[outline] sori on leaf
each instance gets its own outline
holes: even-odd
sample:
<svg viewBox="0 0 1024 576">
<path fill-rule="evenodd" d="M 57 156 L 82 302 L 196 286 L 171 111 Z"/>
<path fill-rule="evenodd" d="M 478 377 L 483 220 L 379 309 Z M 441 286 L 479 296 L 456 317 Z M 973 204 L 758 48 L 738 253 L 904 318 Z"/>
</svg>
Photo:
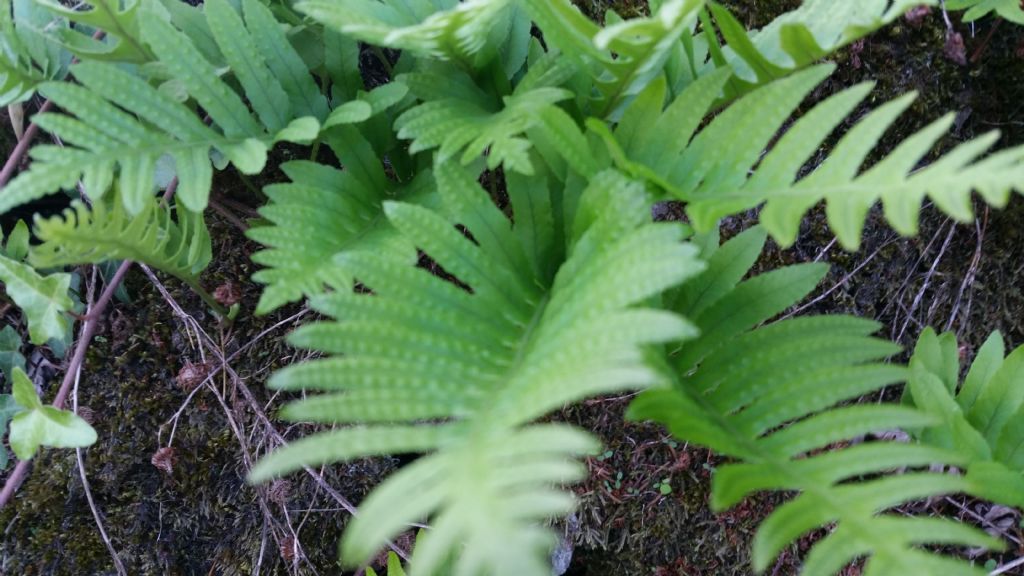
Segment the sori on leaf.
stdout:
<svg viewBox="0 0 1024 576">
<path fill-rule="evenodd" d="M 693 327 L 681 317 L 643 305 L 704 268 L 692 245 L 679 242 L 685 231 L 679 224 L 652 224 L 645 187 L 612 170 L 597 175 L 572 203 L 539 180 L 510 179 L 508 191 L 515 224 L 497 208 L 472 175 L 450 160 L 434 167 L 446 215 L 414 204 L 389 202 L 383 208 L 393 228 L 459 281 L 452 283 L 391 254 L 343 253 L 336 262 L 372 291 L 372 295 L 341 291 L 312 299 L 316 309 L 335 320 L 305 326 L 289 338 L 293 344 L 330 354 L 327 358 L 285 368 L 269 381 L 274 389 L 324 391 L 288 405 L 280 415 L 286 419 L 335 423 L 343 426 L 299 441 L 261 461 L 249 477 L 256 482 L 303 467 L 374 454 L 422 452 L 428 453 L 388 479 L 368 497 L 342 539 L 342 561 L 355 564 L 368 558 L 409 523 L 427 514 L 434 520 L 411 559 L 416 574 L 429 574 L 452 552 L 457 550 L 456 574 L 543 574 L 553 537 L 541 521 L 568 513 L 574 503 L 571 494 L 554 486 L 579 480 L 584 470 L 573 458 L 598 449 L 590 434 L 564 425 L 532 422 L 564 404 L 592 395 L 647 386 L 663 377 L 648 364 L 648 347 L 693 336 Z"/>
<path fill-rule="evenodd" d="M 984 571 L 965 561 L 935 553 L 923 545 L 972 546 L 1001 549 L 1004 544 L 979 530 L 953 520 L 889 512 L 907 502 L 944 494 L 963 493 L 989 497 L 984 480 L 954 472 L 969 465 L 971 455 L 940 443 L 889 441 L 873 434 L 900 428 L 927 430 L 943 423 L 932 411 L 902 405 L 856 401 L 906 380 L 913 370 L 885 362 L 899 347 L 871 336 L 880 326 L 875 322 L 846 316 L 814 316 L 787 318 L 764 324 L 814 289 L 826 270 L 819 264 L 797 265 L 741 280 L 760 253 L 765 232 L 755 227 L 708 254 L 708 269 L 670 297 L 668 308 L 693 320 L 700 333 L 669 356 L 674 382 L 642 393 L 629 408 L 629 418 L 655 420 L 666 425 L 675 437 L 708 448 L 732 460 L 714 470 L 711 505 L 718 511 L 730 508 L 752 493 L 770 489 L 797 494 L 770 514 L 758 531 L 753 543 L 752 564 L 759 573 L 767 570 L 786 547 L 814 529 L 834 525 L 829 533 L 815 542 L 801 565 L 802 576 L 832 576 L 858 558 L 867 558 L 864 575 L 918 574 L 923 576 L 984 575 Z M 931 471 L 941 465 L 949 471 Z"/>
</svg>

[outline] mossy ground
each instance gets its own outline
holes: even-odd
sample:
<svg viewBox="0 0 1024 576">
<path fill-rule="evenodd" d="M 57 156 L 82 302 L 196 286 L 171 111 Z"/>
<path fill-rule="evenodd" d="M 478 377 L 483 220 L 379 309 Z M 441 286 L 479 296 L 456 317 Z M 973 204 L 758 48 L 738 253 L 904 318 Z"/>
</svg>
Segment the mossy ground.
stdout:
<svg viewBox="0 0 1024 576">
<path fill-rule="evenodd" d="M 85 452 L 86 472 L 106 529 L 131 574 L 254 574 L 326 574 L 336 574 L 336 543 L 347 516 L 308 476 L 296 475 L 282 497 L 245 485 L 244 452 L 257 454 L 266 449 L 267 432 L 233 379 L 222 375 L 194 396 L 182 412 L 174 437 L 175 460 L 169 474 L 150 463 L 154 452 L 168 444 L 169 420 L 189 397 L 174 377 L 187 362 L 200 362 L 199 349 L 165 301 L 141 273 L 129 275 L 131 303 L 118 303 L 91 349 L 80 387 L 80 403 L 92 410 L 101 441 Z M 596 399 L 568 409 L 559 417 L 595 431 L 606 442 L 606 454 L 588 461 L 592 476 L 581 487 L 576 557 L 570 575 L 750 575 L 746 552 L 757 524 L 779 500 L 774 497 L 756 498 L 725 514 L 714 515 L 707 504 L 710 473 L 719 462 L 712 454 L 673 442 L 658 426 L 622 421 L 629 397 Z M 1021 288 L 1024 201 L 1015 199 L 1006 211 L 982 211 L 976 226 L 951 226 L 945 218 L 926 208 L 919 238 L 898 239 L 873 215 L 860 253 L 848 254 L 833 245 L 821 212 L 807 218 L 796 246 L 786 251 L 771 245 L 759 268 L 818 259 L 834 266 L 809 311 L 853 313 L 881 320 L 887 334 L 909 345 L 925 324 L 956 329 L 970 353 L 991 330 L 1001 329 L 1012 345 L 1024 344 L 1024 295 Z M 980 23 L 973 38 L 963 24 L 968 54 L 979 57 L 964 67 L 944 57 L 945 25 L 935 12 L 918 27 L 901 22 L 838 56 L 839 70 L 812 100 L 866 79 L 878 80 L 874 105 L 911 89 L 922 97 L 889 136 L 904 136 L 951 109 L 958 114 L 958 128 L 935 152 L 994 127 L 1005 131 L 1000 145 L 1024 143 L 1020 110 L 1024 102 L 1024 62 L 1016 54 L 1024 35 L 1012 25 L 1002 24 L 981 49 L 993 23 Z M 115 573 L 87 504 L 72 451 L 44 451 L 14 504 L 0 513 L 0 574 L 78 575 Z M 214 267 L 203 276 L 208 290 L 230 280 L 242 287 L 242 313 L 230 331 L 220 332 L 192 294 L 172 280 L 164 280 L 171 293 L 229 354 L 294 312 L 294 308 L 262 319 L 250 316 L 259 288 L 248 281 L 255 267 L 248 258 L 256 248 L 234 227 L 214 216 Z M 281 403 L 262 387 L 268 372 L 296 358 L 281 338 L 291 322 L 272 331 L 230 363 L 269 415 Z M 324 478 L 341 493 L 355 502 L 397 464 L 389 458 L 331 467 Z M 798 2 L 735 0 L 727 2 L 747 25 L 759 26 Z M 577 0 L 596 19 L 610 5 L 625 17 L 645 12 L 643 0 Z M 242 183 L 223 176 L 217 183 L 217 194 L 254 203 Z M 803 543 L 785 552 L 774 574 L 794 574 Z M 744 228 L 753 218 L 735 218 L 726 224 L 726 236 Z M 295 529 L 304 554 L 290 553 L 289 526 Z M 242 430 L 244 450 L 232 424 Z"/>
</svg>

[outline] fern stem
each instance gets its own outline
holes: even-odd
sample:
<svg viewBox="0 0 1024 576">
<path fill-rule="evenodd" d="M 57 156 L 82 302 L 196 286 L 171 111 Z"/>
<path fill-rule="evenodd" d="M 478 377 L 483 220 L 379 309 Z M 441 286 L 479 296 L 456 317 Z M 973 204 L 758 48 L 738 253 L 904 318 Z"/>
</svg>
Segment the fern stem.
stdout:
<svg viewBox="0 0 1024 576">
<path fill-rule="evenodd" d="M 244 233 L 248 230 L 249 226 L 238 216 L 232 212 L 226 207 L 213 198 L 209 198 L 209 207 L 234 226 Z"/>
<path fill-rule="evenodd" d="M 35 138 L 39 130 L 38 125 L 31 121 L 24 133 L 11 153 L 0 171 L 0 189 L 2 189 L 12 177 L 14 172 L 27 152 L 32 142 Z M 53 105 L 51 100 L 45 100 L 36 114 L 48 112 Z"/>
<path fill-rule="evenodd" d="M 262 192 L 252 181 L 248 176 L 236 170 L 237 176 L 238 174 L 240 180 L 243 184 L 256 198 L 260 199 L 265 198 Z"/>
<path fill-rule="evenodd" d="M 182 277 L 181 280 L 185 282 L 219 317 L 224 318 L 228 317 L 228 310 L 223 306 L 210 294 L 203 288 L 196 278 Z"/>
</svg>

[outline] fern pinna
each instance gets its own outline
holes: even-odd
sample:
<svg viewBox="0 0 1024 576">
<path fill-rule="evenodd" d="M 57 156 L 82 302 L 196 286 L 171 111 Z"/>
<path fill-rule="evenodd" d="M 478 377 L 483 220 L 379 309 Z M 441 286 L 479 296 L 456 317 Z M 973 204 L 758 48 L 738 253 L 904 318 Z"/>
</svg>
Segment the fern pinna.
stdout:
<svg viewBox="0 0 1024 576">
<path fill-rule="evenodd" d="M 822 101 L 799 118 L 780 135 L 780 131 L 804 98 L 834 70 L 833 65 L 818 65 L 769 84 L 735 102 L 693 135 L 730 77 L 727 72 L 712 73 L 695 82 L 662 110 L 667 88 L 664 80 L 654 80 L 632 105 L 613 133 L 603 123 L 591 122 L 587 126 L 603 138 L 615 165 L 661 189 L 666 197 L 683 201 L 694 226 L 702 232 L 714 227 L 721 218 L 763 205 L 759 218 L 774 239 L 786 247 L 795 241 L 802 218 L 811 208 L 824 201 L 829 225 L 843 246 L 856 250 L 869 209 L 881 200 L 887 222 L 904 235 L 916 234 L 921 203 L 926 197 L 947 214 L 960 221 L 972 221 L 971 193 L 977 191 L 988 204 L 1004 206 L 1013 190 L 1021 191 L 1024 180 L 1024 147 L 1011 148 L 983 157 L 999 138 L 996 132 L 965 142 L 920 170 L 917 166 L 952 126 L 953 116 L 949 114 L 903 141 L 887 156 L 865 169 L 866 159 L 895 120 L 914 102 L 911 94 L 885 104 L 863 117 L 841 138 L 827 159 L 804 176 L 804 167 L 840 123 L 868 96 L 873 85 L 866 83 L 844 90 Z M 659 133 L 656 127 L 667 124 L 681 126 L 679 133 Z M 733 143 L 729 154 L 722 154 L 715 143 L 725 141 Z"/>
<path fill-rule="evenodd" d="M 5 106 L 29 99 L 39 84 L 48 80 L 59 79 L 66 74 L 70 56 L 48 40 L 43 30 L 49 28 L 60 30 L 66 28 L 66 22 L 49 14 L 43 7 L 32 2 L 13 2 L 9 0 L 0 0 L 0 105 Z"/>
<path fill-rule="evenodd" d="M 352 565 L 370 557 L 383 542 L 426 513 L 435 518 L 412 559 L 415 570 L 426 575 L 455 548 L 460 550 L 456 574 L 544 574 L 551 535 L 537 522 L 570 511 L 573 497 L 551 486 L 579 479 L 583 468 L 569 459 L 598 448 L 591 436 L 563 425 L 530 423 L 564 404 L 587 396 L 650 384 L 660 375 L 646 364 L 645 347 L 692 335 L 692 326 L 673 314 L 641 306 L 646 300 L 702 270 L 694 247 L 679 242 L 684 231 L 676 224 L 651 224 L 644 187 L 611 170 L 596 176 L 580 196 L 568 243 L 560 245 L 555 227 L 563 224 L 552 217 L 553 191 L 540 180 L 509 187 L 514 226 L 466 171 L 451 162 L 435 166 L 439 190 L 448 216 L 413 204 L 387 202 L 384 209 L 392 226 L 458 280 L 453 283 L 389 254 L 348 253 L 337 257 L 373 294 L 342 291 L 314 299 L 315 308 L 337 321 L 307 326 L 291 336 L 293 344 L 339 355 L 283 369 L 269 382 L 274 388 L 331 392 L 292 403 L 281 415 L 294 420 L 364 424 L 318 434 L 269 456 L 251 473 L 254 480 L 308 466 L 375 453 L 431 452 L 387 480 L 366 502 L 343 539 L 342 560 Z"/>
<path fill-rule="evenodd" d="M 388 222 L 383 211 L 383 201 L 396 200 L 430 206 L 437 204 L 436 188 L 430 171 L 421 172 L 409 183 L 397 182 L 388 178 L 362 128 L 347 126 L 334 129 L 325 141 L 348 169 L 342 170 L 309 161 L 291 161 L 280 166 L 293 182 L 267 186 L 264 190 L 270 202 L 259 210 L 265 223 L 248 230 L 248 236 L 268 247 L 252 256 L 254 261 L 266 267 L 254 274 L 253 279 L 266 285 L 256 309 L 257 313 L 266 313 L 288 302 L 321 295 L 330 290 L 346 290 L 352 287 L 353 273 L 335 259 L 338 254 L 357 251 L 372 253 L 384 252 L 402 254 L 410 264 L 416 261 L 415 247 L 400 236 Z"/>
<path fill-rule="evenodd" d="M 115 191 L 111 198 L 94 201 L 90 207 L 77 200 L 61 215 L 46 219 L 36 218 L 35 234 L 42 242 L 31 250 L 30 256 L 32 264 L 40 268 L 52 268 L 70 264 L 99 263 L 112 259 L 137 261 L 154 267 L 188 282 L 194 282 L 212 258 L 211 240 L 201 213 L 193 212 L 181 206 L 171 207 L 153 197 L 148 197 L 137 215 L 131 217 Z"/>
<path fill-rule="evenodd" d="M 997 331 L 980 348 L 962 383 L 960 383 L 960 352 L 956 337 L 951 332 L 940 335 L 928 328 L 919 339 L 910 364 L 911 371 L 905 400 L 936 418 L 936 425 L 915 430 L 914 434 L 924 443 L 956 452 L 967 459 L 966 470 L 968 478 L 974 478 L 983 489 L 985 498 L 1010 506 L 1024 507 L 1024 380 L 1021 370 L 1024 359 L 1024 348 L 1018 348 L 1004 358 L 1004 341 Z"/>
<path fill-rule="evenodd" d="M 786 319 L 758 327 L 812 290 L 826 271 L 821 265 L 809 264 L 780 269 L 740 282 L 764 243 L 765 233 L 755 228 L 726 243 L 710 257 L 707 270 L 672 296 L 670 308 L 693 319 L 700 333 L 669 357 L 677 376 L 671 385 L 645 392 L 630 406 L 630 417 L 662 421 L 676 437 L 706 447 L 733 460 L 714 471 L 711 506 L 720 510 L 732 507 L 750 493 L 767 490 L 796 491 L 796 497 L 776 509 L 761 525 L 753 545 L 753 566 L 760 572 L 766 570 L 785 547 L 813 529 L 834 524 L 834 528 L 814 545 L 804 560 L 801 575 L 830 576 L 858 558 L 869 557 L 863 574 L 980 575 L 985 572 L 962 561 L 934 554 L 918 546 L 939 544 L 1001 548 L 1001 543 L 983 532 L 951 520 L 909 516 L 885 511 L 906 502 L 942 494 L 965 492 L 987 497 L 986 483 L 964 474 L 929 472 L 934 465 L 964 467 L 971 457 L 944 445 L 876 440 L 854 443 L 858 437 L 896 428 L 927 428 L 940 422 L 926 411 L 882 403 L 840 405 L 907 379 L 908 369 L 881 362 L 899 348 L 872 336 L 879 324 L 843 315 Z"/>
<path fill-rule="evenodd" d="M 257 173 L 263 169 L 269 147 L 276 141 L 311 142 L 318 135 L 320 122 L 327 117 L 327 102 L 267 7 L 256 0 L 243 1 L 244 20 L 225 0 L 213 0 L 204 7 L 206 25 L 256 114 L 255 118 L 240 95 L 219 77 L 217 71 L 187 34 L 153 11 L 140 10 L 136 16 L 142 37 L 169 76 L 205 110 L 215 127 L 205 125 L 192 109 L 140 77 L 111 64 L 94 61 L 72 65 L 71 73 L 81 85 L 61 82 L 43 83 L 38 90 L 66 112 L 38 114 L 32 121 L 71 146 L 36 146 L 31 153 L 35 161 L 30 169 L 8 184 L 0 200 L 0 212 L 81 182 L 91 198 L 102 198 L 117 175 L 124 203 L 131 214 L 137 214 L 153 191 L 157 160 L 166 154 L 172 159 L 179 182 L 177 196 L 191 210 L 205 209 L 212 180 L 211 151 L 215 150 L 244 173 Z"/>
<path fill-rule="evenodd" d="M 946 7 L 952 10 L 966 10 L 962 17 L 966 21 L 973 22 L 987 15 L 994 13 L 1000 17 L 1019 25 L 1024 25 L 1024 6 L 1017 0 L 947 0 Z"/>
</svg>

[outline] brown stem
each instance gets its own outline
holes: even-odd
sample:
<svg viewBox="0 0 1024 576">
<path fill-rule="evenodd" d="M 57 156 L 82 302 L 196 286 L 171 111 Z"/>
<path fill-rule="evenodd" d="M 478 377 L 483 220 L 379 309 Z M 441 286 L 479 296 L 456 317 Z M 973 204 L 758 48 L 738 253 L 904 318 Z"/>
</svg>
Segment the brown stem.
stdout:
<svg viewBox="0 0 1024 576">
<path fill-rule="evenodd" d="M 86 351 L 99 323 L 99 320 L 133 263 L 132 261 L 123 261 L 101 295 L 88 314 L 90 319 L 83 324 L 82 333 L 62 382 L 61 386 L 53 402 L 54 406 L 59 409 L 63 407 L 78 370 L 84 361 Z"/>
<path fill-rule="evenodd" d="M 39 129 L 38 125 L 34 123 L 30 123 L 23 135 L 8 158 L 0 171 L 0 188 L 3 188 L 11 178 L 23 158 L 27 152 Z M 53 102 L 47 99 L 36 113 L 45 113 L 53 106 Z"/>
<path fill-rule="evenodd" d="M 210 198 L 209 203 L 210 208 L 222 216 L 226 220 L 244 233 L 248 230 L 249 226 L 240 218 L 223 205 L 213 198 Z"/>
<path fill-rule="evenodd" d="M 981 44 L 972 55 L 969 60 L 972 63 L 977 63 L 985 51 L 997 30 L 999 29 L 1000 25 L 1003 21 L 1002 19 L 997 19 L 995 23 L 991 28 Z"/>
</svg>

